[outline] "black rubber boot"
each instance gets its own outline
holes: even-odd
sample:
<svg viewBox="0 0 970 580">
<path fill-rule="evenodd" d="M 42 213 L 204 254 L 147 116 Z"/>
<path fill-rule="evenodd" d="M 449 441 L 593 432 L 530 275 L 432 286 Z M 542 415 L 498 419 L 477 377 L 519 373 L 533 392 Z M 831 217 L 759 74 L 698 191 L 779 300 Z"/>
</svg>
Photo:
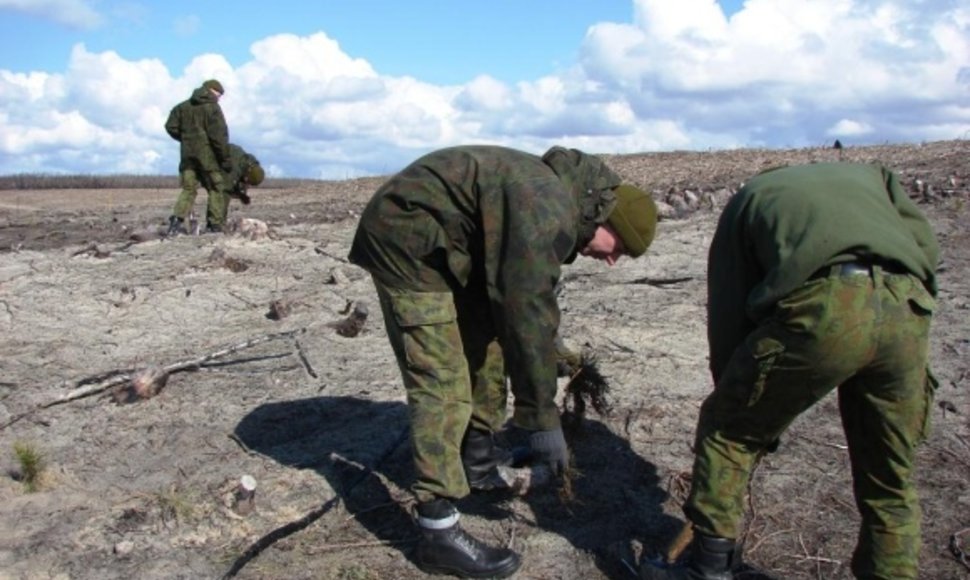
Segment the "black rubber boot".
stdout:
<svg viewBox="0 0 970 580">
<path fill-rule="evenodd" d="M 485 491 L 508 487 L 498 473 L 497 466 L 507 466 L 513 463 L 513 452 L 496 445 L 492 432 L 469 428 L 462 445 L 462 461 L 468 483 L 473 490 Z"/>
<path fill-rule="evenodd" d="M 513 574 L 521 564 L 520 556 L 510 549 L 490 547 L 464 531 L 458 523 L 459 515 L 456 509 L 447 500 L 438 498 L 434 501 L 418 504 L 417 515 L 421 536 L 416 549 L 415 562 L 420 569 L 429 574 L 447 574 L 465 578 L 505 578 Z"/>
<path fill-rule="evenodd" d="M 687 558 L 683 563 L 666 568 L 660 568 L 646 561 L 641 567 L 640 572 L 640 580 L 733 580 L 734 576 L 733 571 L 737 564 L 735 540 L 701 534 L 696 532 L 689 548 L 690 552 Z"/>
<path fill-rule="evenodd" d="M 170 236 L 183 235 L 188 233 L 184 226 L 184 220 L 180 218 L 173 215 L 169 219 L 169 227 L 167 231 L 166 236 Z"/>
</svg>

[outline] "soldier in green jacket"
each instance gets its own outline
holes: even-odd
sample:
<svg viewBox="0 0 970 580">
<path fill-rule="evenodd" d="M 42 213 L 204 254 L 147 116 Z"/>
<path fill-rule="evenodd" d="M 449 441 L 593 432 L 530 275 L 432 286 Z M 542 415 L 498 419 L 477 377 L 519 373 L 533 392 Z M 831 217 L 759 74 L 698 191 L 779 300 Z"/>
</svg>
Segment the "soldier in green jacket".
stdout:
<svg viewBox="0 0 970 580">
<path fill-rule="evenodd" d="M 172 109 L 165 125 L 166 132 L 174 139 L 180 142 L 180 162 L 179 166 L 180 182 L 182 189 L 169 220 L 169 234 L 184 233 L 184 221 L 193 206 L 200 183 L 207 191 L 207 231 L 217 232 L 223 230 L 229 199 L 224 174 L 234 171 L 230 154 L 228 129 L 219 101 L 224 92 L 222 84 L 216 80 L 207 80 L 193 92 L 189 99 L 178 104 Z"/>
<path fill-rule="evenodd" d="M 265 173 L 258 159 L 238 145 L 230 144 L 229 147 L 232 169 L 223 176 L 228 196 L 239 200 L 245 205 L 249 205 L 251 201 L 247 188 L 259 186 L 265 178 Z M 225 223 L 228 209 L 228 202 L 224 207 L 219 223 Z"/>
<path fill-rule="evenodd" d="M 561 317 L 554 291 L 563 266 L 580 254 L 614 264 L 622 255 L 641 256 L 653 240 L 657 207 L 647 194 L 621 181 L 600 159 L 577 150 L 554 147 L 542 157 L 498 146 L 459 146 L 424 155 L 385 183 L 375 194 L 362 214 L 348 258 L 371 273 L 378 293 L 388 336 L 407 390 L 416 480 L 411 488 L 417 500 L 417 523 L 422 533 L 415 562 L 428 573 L 445 573 L 468 577 L 506 577 L 520 566 L 519 556 L 509 549 L 489 547 L 461 530 L 453 501 L 466 496 L 471 489 L 492 489 L 499 465 L 510 461 L 510 452 L 496 445 L 492 436 L 504 426 L 508 375 L 514 397 L 513 425 L 528 432 L 533 457 L 560 472 L 569 461 L 556 403 L 557 373 L 555 338 Z"/>
<path fill-rule="evenodd" d="M 928 221 L 908 197 L 891 171 L 878 165 L 832 163 L 779 168 L 759 174 L 744 185 L 723 210 L 710 248 L 708 268 L 708 329 L 711 369 L 715 387 L 702 406 L 697 426 L 691 491 L 683 508 L 694 537 L 682 566 L 662 570 L 646 563 L 640 570 L 643 578 L 732 579 L 744 497 L 751 472 L 761 456 L 776 449 L 780 437 L 796 417 L 835 389 L 848 445 L 856 502 L 862 523 L 851 567 L 855 577 L 877 579 L 916 579 L 921 513 L 912 477 L 916 447 L 926 437 L 936 384 L 928 365 L 928 335 L 935 304 L 938 245 Z"/>
</svg>

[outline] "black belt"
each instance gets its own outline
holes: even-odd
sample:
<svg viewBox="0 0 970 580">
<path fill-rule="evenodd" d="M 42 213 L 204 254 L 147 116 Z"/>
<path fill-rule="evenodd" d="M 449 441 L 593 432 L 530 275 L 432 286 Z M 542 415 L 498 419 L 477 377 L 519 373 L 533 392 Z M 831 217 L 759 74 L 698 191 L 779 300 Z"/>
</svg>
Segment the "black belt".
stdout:
<svg viewBox="0 0 970 580">
<path fill-rule="evenodd" d="M 814 280 L 831 276 L 841 276 L 862 275 L 871 276 L 874 267 L 878 266 L 883 271 L 890 274 L 908 274 L 909 272 L 900 264 L 893 262 L 868 262 L 855 261 L 851 262 L 846 262 L 824 267 L 818 270 L 809 276 L 808 280 Z"/>
</svg>

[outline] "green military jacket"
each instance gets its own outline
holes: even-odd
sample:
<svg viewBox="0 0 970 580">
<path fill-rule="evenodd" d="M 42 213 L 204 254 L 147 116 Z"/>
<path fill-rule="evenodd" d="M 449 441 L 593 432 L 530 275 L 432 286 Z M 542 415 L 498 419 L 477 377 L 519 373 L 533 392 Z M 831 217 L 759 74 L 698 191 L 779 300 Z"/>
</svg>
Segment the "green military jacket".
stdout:
<svg viewBox="0 0 970 580">
<path fill-rule="evenodd" d="M 611 189 L 620 183 L 619 177 L 598 159 L 575 150 L 553 148 L 542 157 L 498 146 L 463 146 L 440 150 L 421 157 L 383 185 L 364 209 L 349 257 L 388 286 L 415 290 L 444 291 L 439 278 L 423 274 L 428 267 L 440 271 L 449 283 L 463 287 L 481 281 L 488 304 L 503 350 L 516 406 L 514 422 L 526 429 L 550 429 L 560 426 L 554 397 L 557 389 L 554 339 L 561 318 L 554 290 L 564 263 L 572 261 L 592 237 L 597 223 L 603 223 L 616 202 Z"/>
<path fill-rule="evenodd" d="M 230 171 L 224 173 L 227 190 L 230 195 L 241 196 L 246 196 L 247 187 L 243 180 L 251 166 L 260 164 L 257 158 L 247 152 L 239 146 L 233 144 L 229 144 L 229 157 L 233 166 Z"/>
<path fill-rule="evenodd" d="M 813 273 L 826 266 L 849 261 L 895 262 L 920 278 L 931 293 L 936 294 L 935 272 L 939 257 L 939 247 L 928 221 L 908 196 L 890 170 L 878 165 L 836 163 L 824 163 L 771 169 L 750 179 L 724 208 L 710 247 L 708 266 L 708 332 L 711 368 L 716 382 L 735 349 L 754 328 L 771 314 L 776 302 L 805 282 Z"/>
<path fill-rule="evenodd" d="M 230 158 L 228 128 L 221 108 L 216 99 L 207 88 L 200 87 L 194 90 L 190 98 L 173 107 L 165 124 L 165 130 L 170 136 L 181 144 L 181 164 L 180 169 L 188 163 L 196 163 L 208 172 L 229 168 Z"/>
</svg>

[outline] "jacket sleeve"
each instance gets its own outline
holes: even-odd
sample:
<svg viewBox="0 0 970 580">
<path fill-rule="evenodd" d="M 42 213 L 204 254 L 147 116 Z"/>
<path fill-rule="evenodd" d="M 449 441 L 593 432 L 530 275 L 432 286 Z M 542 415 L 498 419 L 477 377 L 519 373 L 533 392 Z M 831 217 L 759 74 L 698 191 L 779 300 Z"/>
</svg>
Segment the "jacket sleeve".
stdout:
<svg viewBox="0 0 970 580">
<path fill-rule="evenodd" d="M 927 219 L 905 192 L 894 173 L 883 167 L 883 175 L 887 190 L 896 209 L 912 237 L 922 251 L 931 267 L 932 271 L 926 274 L 924 282 L 930 292 L 935 296 L 938 290 L 935 274 L 939 262 L 940 248 L 931 226 Z"/>
<path fill-rule="evenodd" d="M 228 128 L 221 108 L 216 104 L 211 106 L 208 116 L 206 130 L 210 145 L 220 166 L 224 169 L 232 163 L 229 145 L 229 137 Z"/>
<path fill-rule="evenodd" d="M 557 386 L 555 340 L 561 316 L 554 289 L 561 275 L 561 263 L 570 252 L 575 241 L 576 213 L 571 195 L 554 178 L 547 181 L 506 186 L 501 200 L 488 200 L 486 215 L 486 266 L 494 318 L 498 321 L 499 333 L 515 403 L 513 421 L 517 426 L 531 430 L 548 430 L 560 427 L 559 412 L 555 400 Z"/>
<path fill-rule="evenodd" d="M 741 207 L 744 196 L 739 193 L 735 195 L 726 207 L 720 218 L 710 247 L 708 259 L 708 323 L 709 363 L 714 383 L 718 382 L 735 351 L 755 326 L 747 311 L 747 299 L 761 276 L 761 268 L 748 244 L 746 228 Z"/>
<path fill-rule="evenodd" d="M 171 110 L 164 127 L 169 136 L 175 140 L 181 142 L 180 123 L 178 105 Z"/>
</svg>

